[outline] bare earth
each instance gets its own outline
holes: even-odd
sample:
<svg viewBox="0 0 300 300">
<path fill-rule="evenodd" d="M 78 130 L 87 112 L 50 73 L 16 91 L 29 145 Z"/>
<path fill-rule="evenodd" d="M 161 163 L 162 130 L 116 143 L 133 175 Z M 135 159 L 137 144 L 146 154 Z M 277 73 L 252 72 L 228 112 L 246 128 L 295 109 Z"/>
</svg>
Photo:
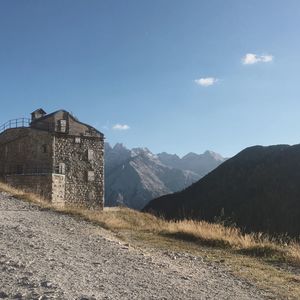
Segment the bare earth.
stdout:
<svg viewBox="0 0 300 300">
<path fill-rule="evenodd" d="M 0 193 L 0 298 L 11 299 L 139 299 L 265 299 L 264 292 L 259 290 L 254 286 L 233 276 L 220 264 L 215 264 L 204 262 L 199 258 L 184 254 L 175 258 L 165 253 L 148 254 L 142 250 L 134 249 L 117 240 L 111 233 L 93 224 L 65 215 L 41 209 L 36 206 L 15 199 L 4 193 Z"/>
</svg>

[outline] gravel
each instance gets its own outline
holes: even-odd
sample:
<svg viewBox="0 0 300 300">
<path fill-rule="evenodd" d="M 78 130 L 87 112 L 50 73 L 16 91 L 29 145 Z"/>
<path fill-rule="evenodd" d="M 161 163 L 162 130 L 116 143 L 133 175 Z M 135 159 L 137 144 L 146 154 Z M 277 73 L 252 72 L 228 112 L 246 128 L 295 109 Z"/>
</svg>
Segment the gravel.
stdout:
<svg viewBox="0 0 300 300">
<path fill-rule="evenodd" d="M 266 299 L 266 295 L 254 286 L 230 274 L 222 264 L 207 263 L 200 259 L 187 255 L 168 252 L 159 252 L 150 254 L 144 250 L 136 249 L 116 239 L 112 233 L 92 224 L 67 215 L 41 209 L 36 206 L 16 199 L 3 192 L 0 195 L 0 299 L 76 299 L 84 300 L 109 299 Z"/>
</svg>

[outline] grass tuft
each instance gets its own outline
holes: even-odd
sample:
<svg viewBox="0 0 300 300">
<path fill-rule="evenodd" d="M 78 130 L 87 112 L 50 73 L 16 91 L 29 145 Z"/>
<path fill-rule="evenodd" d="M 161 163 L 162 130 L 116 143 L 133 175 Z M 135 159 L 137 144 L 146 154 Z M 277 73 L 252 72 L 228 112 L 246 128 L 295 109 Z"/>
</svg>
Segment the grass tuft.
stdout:
<svg viewBox="0 0 300 300">
<path fill-rule="evenodd" d="M 265 234 L 257 234 L 252 233 L 248 234 L 242 233 L 237 227 L 229 227 L 219 224 L 202 221 L 185 220 L 179 221 L 167 221 L 151 214 L 145 213 L 122 207 L 114 208 L 106 208 L 102 211 L 90 210 L 86 208 L 69 206 L 65 207 L 58 207 L 33 194 L 14 188 L 3 183 L 0 183 L 0 190 L 7 192 L 16 197 L 29 202 L 34 203 L 45 209 L 51 209 L 63 213 L 74 215 L 97 224 L 105 228 L 115 232 L 126 231 L 148 233 L 177 240 L 193 242 L 197 244 L 211 247 L 231 250 L 235 252 L 249 256 L 268 258 L 274 260 L 287 262 L 300 267 L 300 244 L 295 241 L 291 240 L 288 244 L 283 242 L 273 240 Z"/>
</svg>

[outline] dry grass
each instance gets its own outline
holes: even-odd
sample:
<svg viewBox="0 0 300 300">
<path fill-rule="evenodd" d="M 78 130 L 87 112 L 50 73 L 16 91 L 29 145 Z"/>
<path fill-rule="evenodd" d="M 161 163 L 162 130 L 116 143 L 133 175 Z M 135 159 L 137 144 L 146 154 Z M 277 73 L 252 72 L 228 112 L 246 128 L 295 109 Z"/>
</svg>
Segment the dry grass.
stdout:
<svg viewBox="0 0 300 300">
<path fill-rule="evenodd" d="M 269 237 L 261 233 L 257 234 L 252 233 L 250 234 L 245 234 L 235 227 L 226 227 L 220 224 L 210 223 L 202 221 L 183 220 L 185 221 L 171 222 L 166 222 L 167 235 L 171 235 L 183 239 L 193 240 L 196 242 L 209 246 L 225 248 L 231 249 L 244 254 L 281 260 L 290 262 L 294 264 L 300 265 L 300 244 L 295 241 L 288 242 L 289 244 L 277 242 L 273 240 Z"/>
<path fill-rule="evenodd" d="M 197 243 L 197 244 L 231 250 L 242 254 L 269 259 L 276 261 L 282 261 L 291 263 L 291 264 L 300 266 L 300 244 L 294 241 L 287 244 L 274 241 L 266 235 L 260 234 L 243 234 L 238 228 L 232 227 L 226 227 L 220 224 L 215 224 L 202 221 L 182 220 L 184 221 L 166 221 L 149 214 L 139 212 L 126 208 L 120 208 L 116 210 L 105 210 L 101 212 L 80 211 L 79 213 L 86 218 L 100 224 L 106 228 L 114 231 L 127 230 L 148 232 L 175 239 Z"/>
<path fill-rule="evenodd" d="M 143 213 L 127 208 L 108 208 L 103 211 L 92 211 L 87 209 L 72 207 L 58 209 L 60 211 L 80 216 L 87 220 L 98 224 L 107 229 L 117 232 L 124 231 L 139 232 L 143 232 L 183 241 L 191 242 L 210 247 L 225 249 L 249 256 L 260 257 L 274 261 L 287 262 L 300 267 L 300 244 L 293 240 L 287 244 L 274 241 L 266 235 L 260 234 L 243 234 L 238 228 L 232 227 L 226 227 L 220 224 L 209 223 L 204 221 L 194 221 L 190 220 L 176 221 L 167 221 L 147 213 Z"/>
<path fill-rule="evenodd" d="M 287 244 L 282 242 L 275 241 L 263 234 L 244 234 L 238 228 L 232 227 L 226 227 L 220 224 L 210 223 L 202 221 L 182 220 L 184 221 L 167 221 L 147 213 L 143 213 L 127 208 L 107 208 L 102 211 L 89 210 L 83 207 L 56 207 L 52 204 L 31 193 L 27 193 L 2 183 L 0 183 L 0 189 L 26 201 L 37 204 L 44 208 L 53 209 L 59 212 L 75 215 L 87 220 L 98 224 L 107 229 L 117 232 L 123 231 L 146 232 L 177 240 L 193 242 L 201 245 L 231 250 L 246 255 L 266 258 L 275 261 L 283 261 L 300 267 L 300 244 L 293 240 Z"/>
<path fill-rule="evenodd" d="M 15 188 L 2 182 L 0 182 L 0 191 L 2 191 L 6 192 L 19 199 L 24 200 L 28 202 L 37 204 L 42 207 L 45 208 L 53 208 L 53 205 L 45 200 L 43 199 L 39 196 L 33 193 L 28 192 L 24 190 L 18 189 Z"/>
<path fill-rule="evenodd" d="M 260 287 L 263 291 L 268 291 L 273 295 L 277 295 L 275 299 L 300 299 L 300 278 L 299 274 L 300 258 L 300 244 L 295 242 L 286 243 L 273 240 L 265 235 L 259 234 L 243 234 L 238 228 L 226 227 L 220 224 L 213 224 L 205 222 L 198 222 L 187 220 L 176 222 L 169 222 L 149 214 L 143 213 L 126 208 L 107 208 L 102 211 L 92 211 L 84 208 L 72 207 L 57 207 L 33 194 L 18 190 L 0 182 L 0 190 L 5 191 L 18 198 L 36 204 L 45 209 L 50 209 L 58 212 L 75 216 L 97 224 L 118 234 L 118 236 L 135 247 L 152 251 L 163 250 L 179 252 L 188 252 L 201 257 L 205 260 L 212 262 L 223 262 L 233 274 Z"/>
</svg>

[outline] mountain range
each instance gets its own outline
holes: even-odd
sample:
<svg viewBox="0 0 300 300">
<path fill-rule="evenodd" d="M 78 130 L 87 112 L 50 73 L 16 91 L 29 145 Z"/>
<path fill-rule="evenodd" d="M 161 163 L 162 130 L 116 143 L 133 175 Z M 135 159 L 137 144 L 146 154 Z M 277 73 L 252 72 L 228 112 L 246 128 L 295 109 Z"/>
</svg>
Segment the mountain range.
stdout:
<svg viewBox="0 0 300 300">
<path fill-rule="evenodd" d="M 204 177 L 189 187 L 182 191 L 157 198 L 151 201 L 143 210 L 163 216 L 168 219 L 181 219 L 185 218 L 200 219 L 212 222 L 216 220 L 220 220 L 228 223 L 235 224 L 246 231 L 252 231 L 284 234 L 288 233 L 290 236 L 299 237 L 300 229 L 300 144 L 291 146 L 287 145 L 277 145 L 265 147 L 257 146 L 247 148 L 228 160 Z"/>
<path fill-rule="evenodd" d="M 182 190 L 196 181 L 222 163 L 225 159 L 220 155 L 211 151 L 207 151 L 202 154 L 190 153 L 181 158 L 175 154 L 161 153 L 156 155 L 146 148 L 139 148 L 127 149 L 123 144 L 117 143 L 113 148 L 107 143 L 105 143 L 105 205 L 109 206 L 124 205 L 136 209 L 141 209 L 152 199 L 163 195 Z"/>
</svg>

